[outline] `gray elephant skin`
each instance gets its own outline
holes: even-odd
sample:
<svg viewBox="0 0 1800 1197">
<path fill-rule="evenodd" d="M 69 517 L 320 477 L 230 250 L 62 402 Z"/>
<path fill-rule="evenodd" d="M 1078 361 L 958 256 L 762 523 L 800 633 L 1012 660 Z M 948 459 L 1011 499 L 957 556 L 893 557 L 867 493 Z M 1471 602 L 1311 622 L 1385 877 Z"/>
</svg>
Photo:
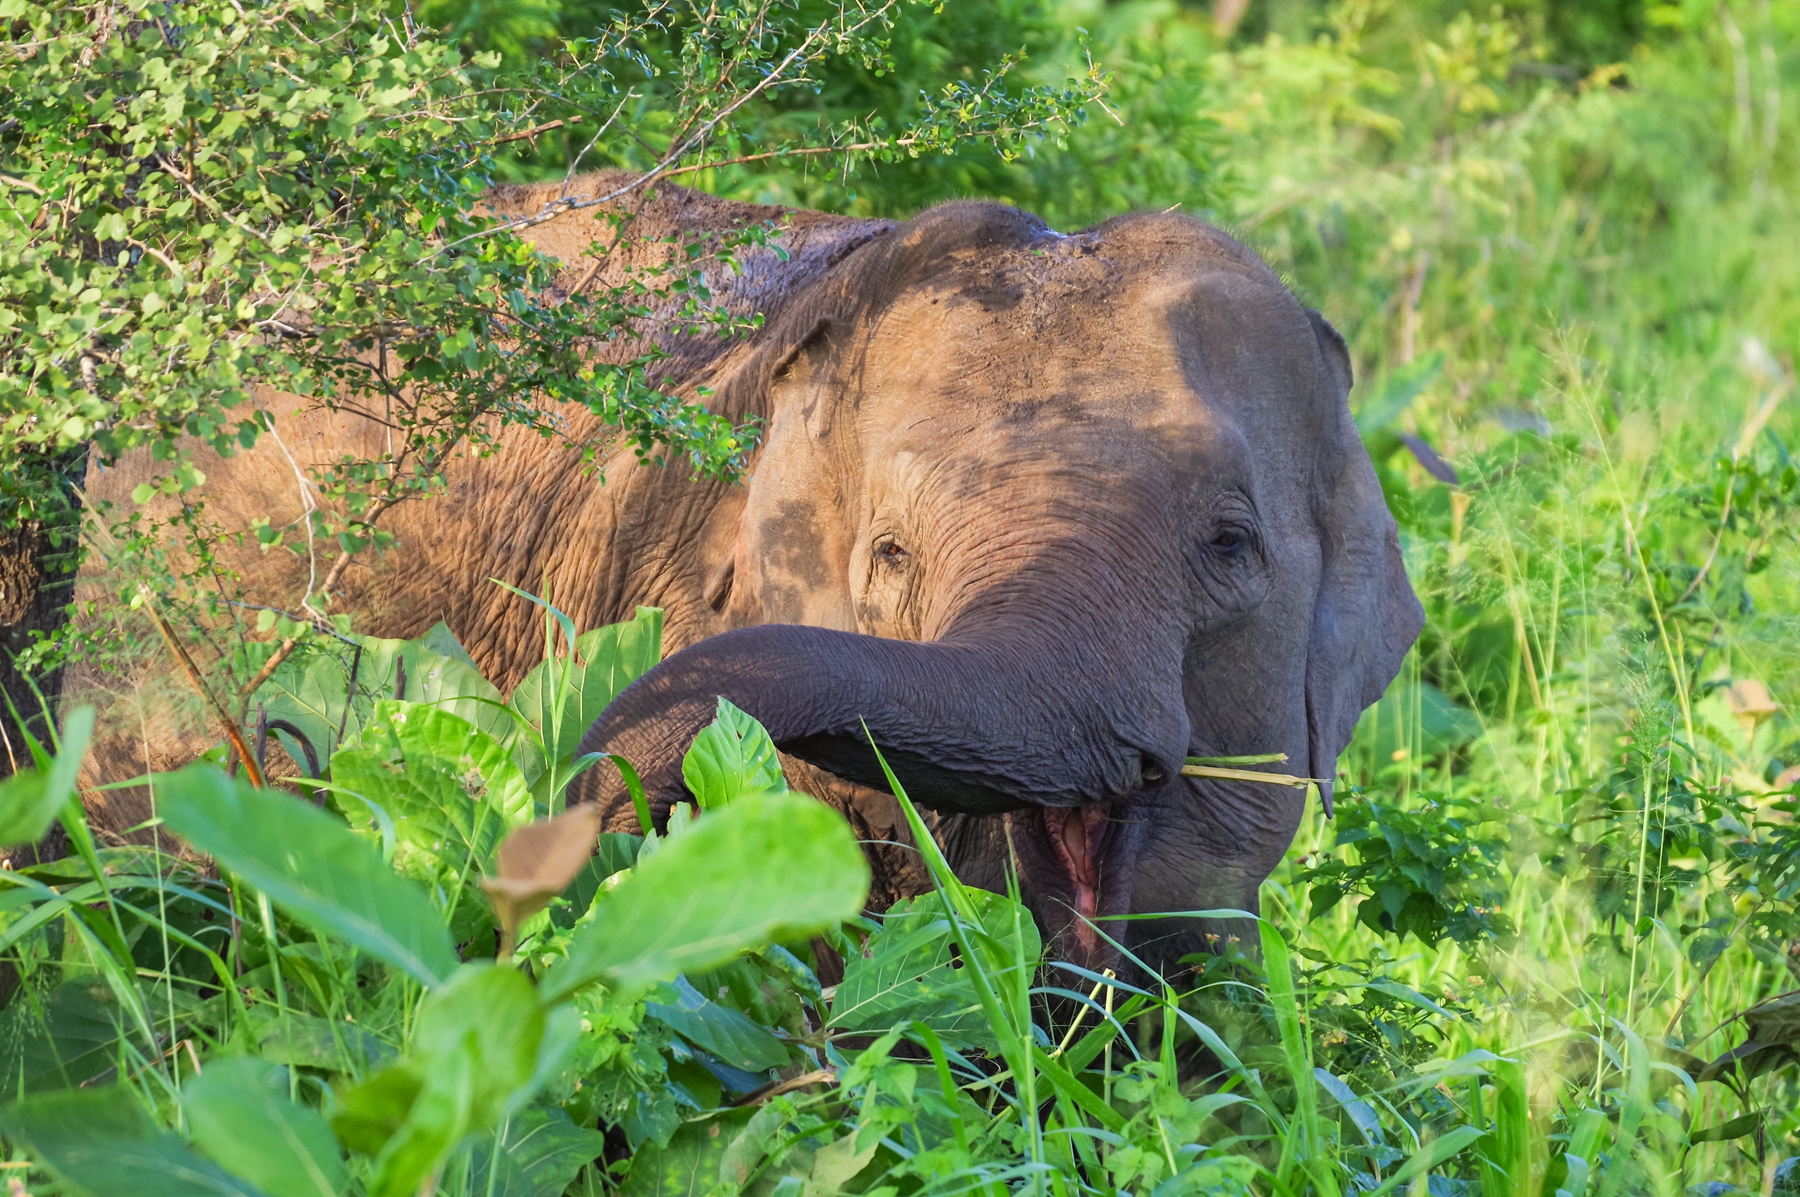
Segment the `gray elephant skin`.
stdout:
<svg viewBox="0 0 1800 1197">
<path fill-rule="evenodd" d="M 1093 920 L 1116 914 L 1257 907 L 1258 888 L 1288 848 L 1307 802 L 1304 788 L 1181 775 L 1185 757 L 1287 753 L 1285 772 L 1322 779 L 1323 799 L 1359 715 L 1389 684 L 1423 622 L 1390 517 L 1347 406 L 1352 374 L 1344 342 L 1320 315 L 1303 307 L 1255 254 L 1206 223 L 1174 213 L 1127 215 L 1067 236 L 1005 204 L 956 201 L 898 224 L 750 207 L 667 186 L 623 205 L 646 230 L 705 231 L 776 219 L 784 252 L 751 250 L 711 284 L 731 308 L 766 316 L 747 342 L 647 332 L 668 351 L 664 384 L 767 428 L 741 484 L 699 481 L 617 449 L 598 485 L 571 454 L 533 436 L 452 469 L 448 496 L 393 513 L 398 546 L 349 574 L 337 604 L 379 635 L 416 635 L 442 617 L 504 687 L 543 651 L 536 617 L 487 578 L 552 592 L 582 627 L 628 617 L 638 603 L 665 607 L 671 655 L 622 694 L 587 734 L 581 750 L 623 753 L 641 772 L 658 818 L 685 799 L 681 755 L 724 696 L 767 726 L 795 786 L 841 808 L 873 848 L 877 906 L 926 885 L 867 737 L 873 738 L 967 882 L 1003 891 L 1013 861 L 1025 899 L 1063 957 L 1099 966 L 1113 958 Z M 382 432 L 342 412 L 299 411 L 276 420 L 288 461 L 269 446 L 206 464 L 210 510 L 224 521 L 297 511 L 293 469 L 359 450 Z M 90 768 L 125 778 L 190 751 L 207 733 L 134 712 L 120 718 L 134 733 Z M 1205 946 L 1205 924 L 1174 919 L 1100 924 L 1160 967 Z M 529 232 L 569 266 L 563 286 L 589 274 L 579 252 L 613 227 L 586 208 Z M 580 777 L 570 799 L 601 804 L 610 830 L 635 830 L 636 817 L 616 768 L 603 764 Z M 253 597 L 297 594 L 297 563 L 239 562 Z M 513 187 L 490 197 L 499 213 L 536 213 L 558 189 Z M 93 486 L 126 494 L 148 466 L 124 462 Z M 582 179 L 573 194 L 600 194 L 618 178 Z"/>
</svg>

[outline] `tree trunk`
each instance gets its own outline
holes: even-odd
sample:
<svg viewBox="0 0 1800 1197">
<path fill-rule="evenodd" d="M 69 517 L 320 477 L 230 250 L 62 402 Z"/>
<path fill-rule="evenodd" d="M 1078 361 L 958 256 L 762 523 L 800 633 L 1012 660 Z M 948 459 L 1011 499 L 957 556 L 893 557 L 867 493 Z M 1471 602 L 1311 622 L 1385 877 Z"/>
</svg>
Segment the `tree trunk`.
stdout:
<svg viewBox="0 0 1800 1197">
<path fill-rule="evenodd" d="M 47 744 L 61 684 L 61 668 L 27 671 L 17 661 L 19 654 L 66 625 L 79 558 L 80 505 L 75 486 L 86 459 L 85 451 L 20 460 L 0 483 L 0 687 L 6 698 L 0 705 L 0 778 L 32 764 L 24 732 Z M 63 829 L 56 825 L 41 844 L 3 852 L 18 866 L 62 857 L 66 846 Z"/>
</svg>

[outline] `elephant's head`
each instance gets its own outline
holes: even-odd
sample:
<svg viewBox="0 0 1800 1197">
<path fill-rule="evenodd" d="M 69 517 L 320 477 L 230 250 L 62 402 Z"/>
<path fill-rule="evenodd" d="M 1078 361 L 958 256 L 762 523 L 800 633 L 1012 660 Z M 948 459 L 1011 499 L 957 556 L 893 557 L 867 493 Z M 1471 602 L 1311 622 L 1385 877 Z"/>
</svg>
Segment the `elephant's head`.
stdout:
<svg viewBox="0 0 1800 1197">
<path fill-rule="evenodd" d="M 953 860 L 970 880 L 997 887 L 1015 859 L 1028 901 L 1067 954 L 1099 960 L 1095 933 L 1075 915 L 1255 906 L 1258 886 L 1287 848 L 1306 801 L 1300 788 L 1182 776 L 1184 757 L 1286 752 L 1289 772 L 1329 780 L 1361 710 L 1381 695 L 1422 623 L 1389 515 L 1346 406 L 1351 374 L 1344 343 L 1318 314 L 1304 309 L 1253 253 L 1200 221 L 1168 214 L 1124 217 L 1070 237 L 1001 204 L 959 203 L 936 208 L 857 249 L 774 315 L 752 354 L 719 386 L 718 403 L 769 422 L 748 486 L 731 572 L 715 594 L 733 629 L 674 654 L 617 699 L 582 745 L 633 759 L 659 805 L 683 798 L 680 755 L 723 695 L 761 720 L 784 751 L 856 784 L 886 788 L 864 722 L 914 801 L 946 815 Z M 609 767 L 584 778 L 582 796 L 620 805 L 617 777 Z M 1186 923 L 1155 957 L 1193 950 L 1200 930 Z"/>
</svg>

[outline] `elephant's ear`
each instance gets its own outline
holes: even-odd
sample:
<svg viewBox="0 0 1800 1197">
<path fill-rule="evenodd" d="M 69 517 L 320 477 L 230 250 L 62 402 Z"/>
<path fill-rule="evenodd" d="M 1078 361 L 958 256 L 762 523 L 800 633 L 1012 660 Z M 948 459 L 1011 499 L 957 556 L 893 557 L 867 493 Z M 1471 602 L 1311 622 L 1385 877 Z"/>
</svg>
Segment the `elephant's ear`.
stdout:
<svg viewBox="0 0 1800 1197">
<path fill-rule="evenodd" d="M 1321 795 L 1328 817 L 1332 812 L 1332 785 L 1338 755 L 1349 742 L 1362 711 L 1380 699 L 1423 626 L 1423 610 L 1405 572 L 1395 524 L 1350 414 L 1347 395 L 1353 378 L 1348 353 L 1341 336 L 1315 311 L 1308 310 L 1321 355 L 1322 381 L 1329 402 L 1314 473 L 1313 509 L 1320 538 L 1322 570 L 1307 658 L 1306 690 L 1311 776 L 1322 779 Z"/>
</svg>

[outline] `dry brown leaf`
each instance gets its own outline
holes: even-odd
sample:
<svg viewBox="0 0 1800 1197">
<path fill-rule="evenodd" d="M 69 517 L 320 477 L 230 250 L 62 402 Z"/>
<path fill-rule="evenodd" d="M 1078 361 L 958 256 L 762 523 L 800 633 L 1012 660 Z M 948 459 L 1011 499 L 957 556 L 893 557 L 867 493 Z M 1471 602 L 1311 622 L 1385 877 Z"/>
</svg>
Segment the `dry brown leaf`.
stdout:
<svg viewBox="0 0 1800 1197">
<path fill-rule="evenodd" d="M 1773 697 L 1765 683 L 1753 678 L 1733 681 L 1722 693 L 1727 706 L 1745 728 L 1747 734 L 1753 735 L 1756 727 L 1779 711 L 1780 705 Z"/>
<path fill-rule="evenodd" d="M 520 926 L 557 897 L 568 887 L 590 859 L 601 827 L 601 815 L 597 806 L 583 805 L 547 820 L 516 829 L 505 838 L 498 851 L 499 874 L 481 881 L 502 929 L 501 957 L 510 956 Z"/>
</svg>

